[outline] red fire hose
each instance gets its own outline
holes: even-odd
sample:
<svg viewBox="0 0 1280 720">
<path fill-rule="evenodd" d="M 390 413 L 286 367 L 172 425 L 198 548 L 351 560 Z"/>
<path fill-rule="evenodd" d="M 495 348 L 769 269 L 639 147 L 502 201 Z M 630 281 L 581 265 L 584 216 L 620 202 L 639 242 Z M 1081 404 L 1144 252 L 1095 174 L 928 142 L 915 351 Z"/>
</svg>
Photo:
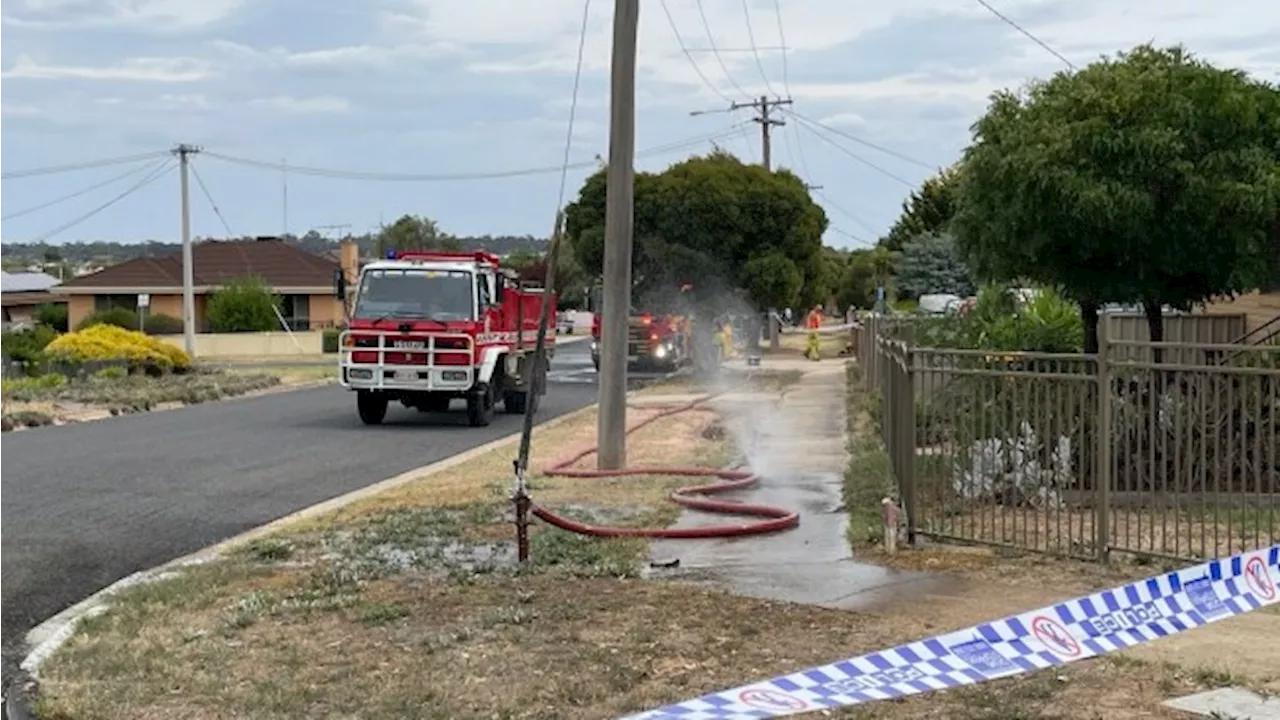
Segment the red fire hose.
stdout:
<svg viewBox="0 0 1280 720">
<path fill-rule="evenodd" d="M 787 509 L 700 497 L 746 488 L 755 484 L 761 479 L 755 474 L 740 470 L 722 470 L 700 467 L 631 467 L 614 470 L 569 469 L 571 465 L 596 452 L 599 447 L 591 447 L 558 461 L 543 470 L 545 475 L 578 478 L 602 478 L 647 475 L 718 478 L 721 482 L 679 487 L 668 496 L 672 501 L 684 507 L 713 513 L 768 518 L 757 522 L 685 528 L 633 528 L 590 525 L 557 514 L 536 504 L 531 509 L 535 516 L 558 528 L 580 534 L 601 537 L 644 537 L 678 539 L 731 537 L 770 533 L 795 528 L 799 523 L 799 514 Z M 706 396 L 684 404 L 663 407 L 657 412 L 628 426 L 627 435 L 660 419 L 698 408 L 715 396 Z"/>
</svg>

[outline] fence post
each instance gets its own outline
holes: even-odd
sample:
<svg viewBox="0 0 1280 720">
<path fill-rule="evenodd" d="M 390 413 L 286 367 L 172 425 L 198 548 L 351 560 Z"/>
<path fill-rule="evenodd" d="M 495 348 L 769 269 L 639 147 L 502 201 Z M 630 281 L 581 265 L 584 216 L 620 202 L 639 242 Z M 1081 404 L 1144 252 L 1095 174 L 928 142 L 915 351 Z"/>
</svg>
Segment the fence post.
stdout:
<svg viewBox="0 0 1280 720">
<path fill-rule="evenodd" d="M 915 464 L 917 449 L 916 433 L 917 429 L 914 375 L 914 352 L 904 341 L 902 348 L 903 371 L 899 377 L 902 387 L 900 393 L 898 410 L 903 422 L 900 445 L 901 461 L 900 485 L 907 526 L 907 544 L 914 546 L 916 542 L 917 513 Z"/>
<path fill-rule="evenodd" d="M 1102 562 L 1109 561 L 1112 500 L 1111 494 L 1112 488 L 1112 383 L 1113 379 L 1109 361 L 1110 352 L 1108 319 L 1104 314 L 1097 325 L 1098 345 L 1096 360 L 1096 390 L 1097 394 L 1096 423 L 1093 440 L 1095 447 L 1095 501 L 1094 505 L 1095 553 L 1097 559 Z"/>
</svg>

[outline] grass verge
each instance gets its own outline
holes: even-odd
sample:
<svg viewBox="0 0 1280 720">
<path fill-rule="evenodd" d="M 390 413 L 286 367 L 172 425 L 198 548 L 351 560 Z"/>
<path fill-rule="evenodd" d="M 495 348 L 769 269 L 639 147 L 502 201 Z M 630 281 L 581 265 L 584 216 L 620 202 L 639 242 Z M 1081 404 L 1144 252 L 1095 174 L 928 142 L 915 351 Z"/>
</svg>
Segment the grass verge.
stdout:
<svg viewBox="0 0 1280 720">
<path fill-rule="evenodd" d="M 281 384 L 278 376 L 262 373 L 235 373 L 205 370 L 159 376 L 127 375 L 113 368 L 84 378 L 67 379 L 59 374 L 3 381 L 4 418 L 15 427 L 51 424 L 58 420 L 73 420 L 96 413 L 118 414 L 147 411 L 169 403 L 197 404 L 267 389 Z"/>
<path fill-rule="evenodd" d="M 532 567 L 514 566 L 507 493 L 511 446 L 364 499 L 328 516 L 290 526 L 162 582 L 127 589 L 104 614 L 88 619 L 43 668 L 39 712 L 44 720 L 259 718 L 609 718 L 986 620 L 994 609 L 973 597 L 917 598 L 873 615 L 749 599 L 678 583 L 641 580 L 647 547 L 637 540 L 597 541 L 534 526 Z M 1223 682 L 1229 675 L 1119 659 L 1075 665 L 1021 679 L 830 714 L 846 718 L 958 718 L 962 720 L 1137 718 L 1160 717 L 1163 697 Z M 596 481 L 553 478 L 534 473 L 530 483 L 537 502 L 599 522 L 649 524 L 669 521 L 675 512 L 662 498 L 676 481 L 658 476 Z M 710 413 L 692 411 L 634 433 L 628 446 L 632 464 L 722 463 L 731 452 Z M 584 413 L 535 435 L 534 468 L 594 440 L 594 414 Z M 1001 585 L 993 595 L 1001 602 L 1020 601 Z"/>
</svg>

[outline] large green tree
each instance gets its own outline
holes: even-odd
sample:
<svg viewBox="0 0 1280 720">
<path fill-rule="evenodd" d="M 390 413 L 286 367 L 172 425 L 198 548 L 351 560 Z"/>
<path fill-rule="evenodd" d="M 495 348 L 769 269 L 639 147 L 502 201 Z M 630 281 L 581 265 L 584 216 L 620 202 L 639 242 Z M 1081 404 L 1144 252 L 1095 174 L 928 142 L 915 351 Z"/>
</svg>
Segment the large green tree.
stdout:
<svg viewBox="0 0 1280 720">
<path fill-rule="evenodd" d="M 956 168 L 948 168 L 925 180 L 919 188 L 911 193 L 902 206 L 902 212 L 885 237 L 881 239 L 880 245 L 893 252 L 901 252 L 906 243 L 921 235 L 945 233 L 955 213 L 957 174 Z"/>
<path fill-rule="evenodd" d="M 782 307 L 815 297 L 821 298 L 830 288 L 821 237 L 828 223 L 823 209 L 812 201 L 803 182 L 789 171 L 769 172 L 756 165 L 748 165 L 722 151 L 676 163 L 661 173 L 637 173 L 635 180 L 633 275 L 633 295 L 640 304 L 651 298 L 670 296 L 673 288 L 692 283 L 695 296 L 704 300 L 725 298 L 740 288 L 757 307 Z M 605 231 L 606 169 L 602 169 L 586 180 L 577 199 L 566 208 L 566 234 L 583 269 L 591 275 L 599 275 L 603 264 Z"/>
<path fill-rule="evenodd" d="M 463 249 L 461 243 L 455 238 L 441 231 L 437 223 L 427 217 L 405 214 L 390 225 L 382 226 L 376 236 L 374 243 L 375 252 L 379 255 L 383 255 L 390 250 L 404 251 L 425 250 L 445 250 L 454 251 Z"/>
<path fill-rule="evenodd" d="M 967 297 L 975 292 L 976 288 L 969 271 L 958 255 L 954 238 L 948 234 L 923 234 L 905 243 L 901 252 L 896 255 L 894 265 L 896 284 L 901 297 L 914 298 L 931 293 L 946 293 Z"/>
<path fill-rule="evenodd" d="M 1182 308 L 1260 285 L 1266 264 L 1269 231 L 1280 209 L 1280 163 L 1276 130 L 1280 101 L 1276 88 L 1235 71 L 1214 68 L 1178 48 L 1143 47 L 1031 85 L 1024 93 L 997 92 L 986 114 L 974 125 L 974 139 L 964 156 L 953 223 L 960 250 L 981 277 L 1002 280 L 1025 279 L 1060 286 L 1081 305 L 1086 329 L 1086 349 L 1096 350 L 1097 308 L 1105 302 L 1141 302 L 1147 310 L 1153 341 L 1163 338 L 1161 304 Z"/>
</svg>

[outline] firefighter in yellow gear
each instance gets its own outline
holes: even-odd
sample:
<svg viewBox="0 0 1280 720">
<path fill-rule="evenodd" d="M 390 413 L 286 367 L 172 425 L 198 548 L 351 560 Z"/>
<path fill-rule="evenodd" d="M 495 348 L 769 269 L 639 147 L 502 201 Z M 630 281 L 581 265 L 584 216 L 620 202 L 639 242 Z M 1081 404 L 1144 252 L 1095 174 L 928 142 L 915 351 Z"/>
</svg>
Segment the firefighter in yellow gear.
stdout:
<svg viewBox="0 0 1280 720">
<path fill-rule="evenodd" d="M 807 314 L 805 321 L 805 327 L 808 332 L 804 357 L 817 362 L 821 359 L 819 330 L 822 324 L 822 315 L 821 306 L 815 305 L 813 309 Z"/>
<path fill-rule="evenodd" d="M 732 322 L 726 318 L 721 326 L 718 334 L 722 349 L 721 357 L 726 360 L 735 356 L 735 350 L 733 328 Z"/>
</svg>

